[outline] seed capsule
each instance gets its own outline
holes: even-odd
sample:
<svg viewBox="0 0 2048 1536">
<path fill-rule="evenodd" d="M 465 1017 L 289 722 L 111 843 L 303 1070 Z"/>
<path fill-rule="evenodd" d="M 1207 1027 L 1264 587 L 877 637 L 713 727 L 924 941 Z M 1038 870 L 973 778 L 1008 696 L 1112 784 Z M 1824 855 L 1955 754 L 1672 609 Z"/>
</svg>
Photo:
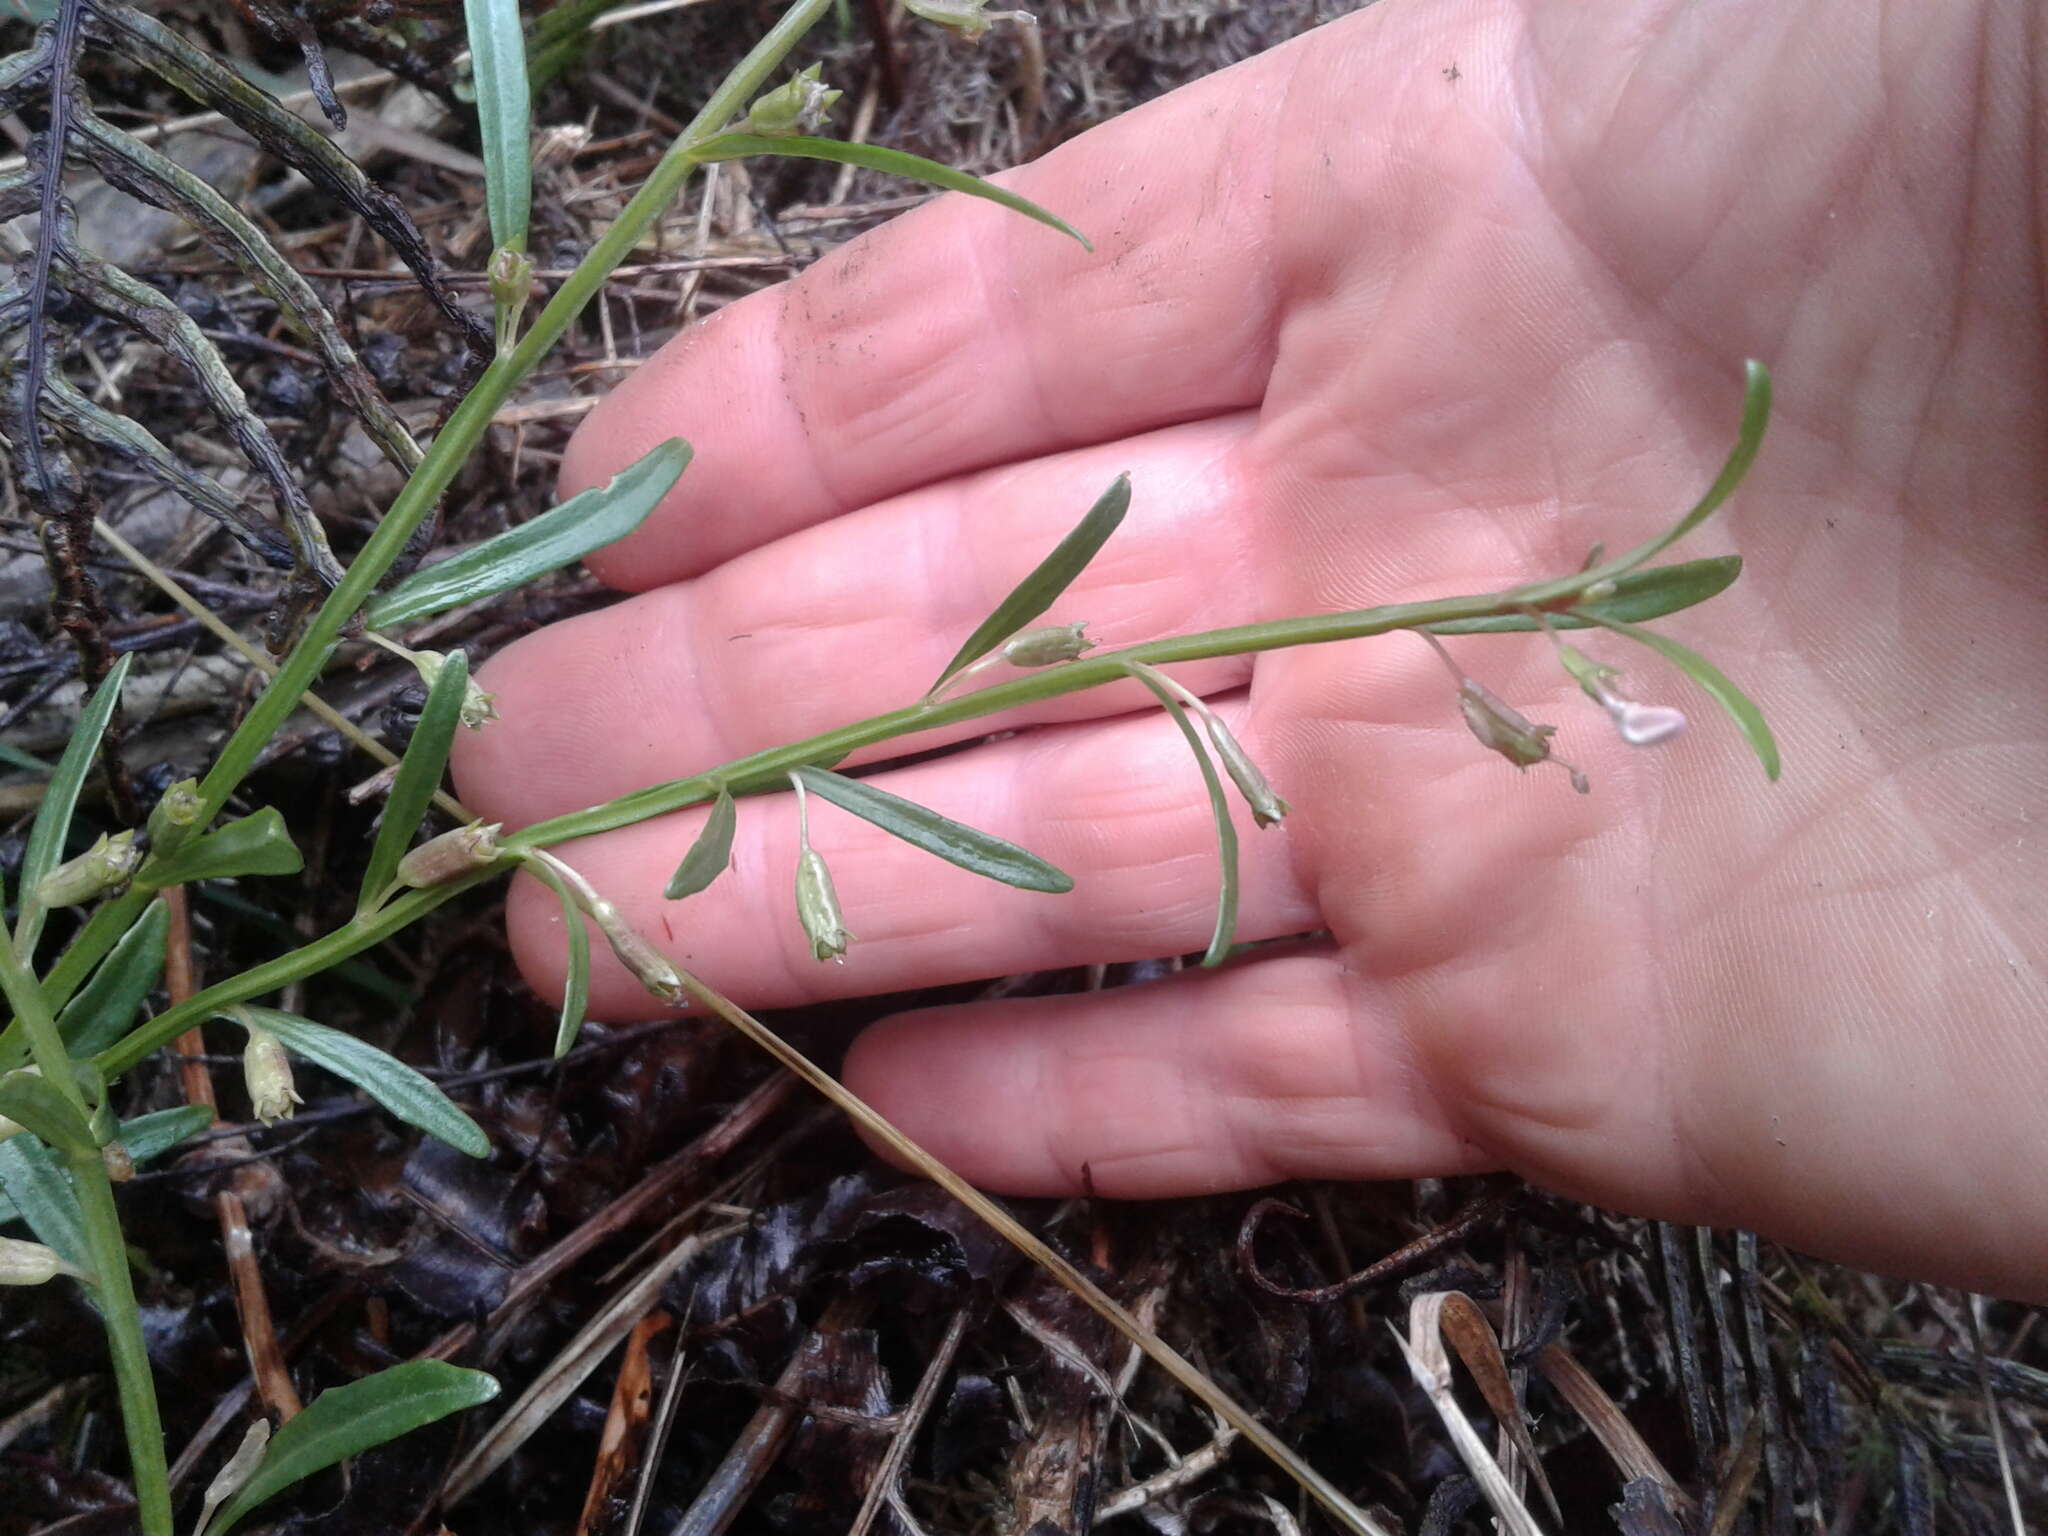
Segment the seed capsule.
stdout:
<svg viewBox="0 0 2048 1536">
<path fill-rule="evenodd" d="M 805 846 L 800 853 L 796 879 L 796 895 L 799 917 L 810 941 L 815 958 L 821 961 L 842 959 L 852 937 L 845 927 L 830 873 L 822 857 L 812 848 Z"/>
</svg>

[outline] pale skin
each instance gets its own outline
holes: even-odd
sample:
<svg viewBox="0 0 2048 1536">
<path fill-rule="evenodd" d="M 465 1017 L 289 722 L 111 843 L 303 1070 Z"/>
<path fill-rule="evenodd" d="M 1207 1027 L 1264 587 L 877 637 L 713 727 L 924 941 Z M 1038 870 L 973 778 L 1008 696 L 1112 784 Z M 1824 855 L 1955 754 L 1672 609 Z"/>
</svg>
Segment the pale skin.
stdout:
<svg viewBox="0 0 2048 1536">
<path fill-rule="evenodd" d="M 1559 6 L 1393 0 L 1110 123 L 1005 179 L 1093 236 L 1096 254 L 985 204 L 944 198 L 710 319 L 627 378 L 571 444 L 563 489 L 594 484 L 672 432 L 696 444 L 696 463 L 645 529 L 591 564 L 636 597 L 521 639 L 485 669 L 504 719 L 461 745 L 459 791 L 478 812 L 519 825 L 912 701 L 991 605 L 1125 468 L 1136 485 L 1131 519 L 1052 615 L 1114 642 L 1553 577 L 1657 530 L 1704 486 L 1733 436 L 1745 356 L 1773 367 L 1779 406 L 1762 458 L 1733 507 L 1674 556 L 1740 551 L 1748 571 L 1731 593 L 1660 626 L 1722 664 L 1769 712 L 1787 763 L 1774 787 L 1714 707 L 1660 661 L 1612 636 L 1583 641 L 1642 697 L 1685 706 L 1693 729 L 1655 752 L 1625 747 L 1533 636 L 1449 641 L 1459 665 L 1536 721 L 1594 781 L 1585 799 L 1553 768 L 1519 774 L 1468 736 L 1440 661 L 1407 635 L 1186 667 L 1294 808 L 1282 827 L 1245 835 L 1242 937 L 1330 936 L 1136 989 L 905 1012 L 864 1032 L 845 1065 L 850 1085 L 966 1177 L 1005 1192 L 1167 1196 L 1307 1177 L 1383 1179 L 1507 1168 L 1565 1194 L 1683 1222 L 1748 1227 L 1827 1257 L 2010 1295 L 2048 1297 L 2048 683 L 2048 344 L 2044 344 L 2048 35 L 2023 3 Z M 815 963 L 794 917 L 795 811 L 788 795 L 743 802 L 733 871 L 680 905 L 660 893 L 704 813 L 669 816 L 560 849 L 677 961 L 757 1008 L 1202 948 L 1217 876 L 1209 810 L 1177 732 L 1134 686 L 1060 699 L 1003 741 L 886 774 L 888 787 L 1025 845 L 1076 876 L 1069 896 L 1022 894 L 952 869 L 826 807 L 811 818 L 857 939 L 843 966 Z M 558 989 L 564 952 L 553 898 L 521 880 L 509 906 L 515 953 L 540 990 Z M 593 1002 L 600 1017 L 650 1017 L 660 1007 L 603 956 Z"/>
</svg>

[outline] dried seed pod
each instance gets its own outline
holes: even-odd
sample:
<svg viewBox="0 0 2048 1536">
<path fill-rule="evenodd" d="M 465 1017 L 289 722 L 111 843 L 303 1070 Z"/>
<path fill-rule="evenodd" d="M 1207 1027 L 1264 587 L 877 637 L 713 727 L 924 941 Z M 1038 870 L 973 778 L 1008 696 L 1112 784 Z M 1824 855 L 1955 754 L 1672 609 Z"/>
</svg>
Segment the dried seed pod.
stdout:
<svg viewBox="0 0 2048 1536">
<path fill-rule="evenodd" d="M 502 831 L 502 823 L 486 824 L 480 820 L 437 836 L 409 851 L 397 865 L 396 878 L 401 884 L 418 890 L 447 883 L 493 864 L 501 856 L 496 836 Z"/>
<path fill-rule="evenodd" d="M 296 1092 L 288 1053 L 276 1035 L 259 1026 L 244 1023 L 248 1038 L 243 1055 L 244 1078 L 254 1117 L 266 1125 L 291 1117 L 296 1106 L 305 1102 Z"/>
</svg>

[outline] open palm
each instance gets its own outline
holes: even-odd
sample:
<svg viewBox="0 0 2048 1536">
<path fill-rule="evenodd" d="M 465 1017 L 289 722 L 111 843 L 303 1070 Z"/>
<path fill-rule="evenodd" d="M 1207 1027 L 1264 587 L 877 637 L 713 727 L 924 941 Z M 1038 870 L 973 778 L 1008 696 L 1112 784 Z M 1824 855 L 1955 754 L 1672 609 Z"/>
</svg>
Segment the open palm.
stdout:
<svg viewBox="0 0 2048 1536">
<path fill-rule="evenodd" d="M 1745 356 L 1772 364 L 1781 405 L 1763 456 L 1732 511 L 1683 552 L 1741 551 L 1749 571 L 1731 594 L 1662 626 L 1713 657 L 1764 704 L 1786 750 L 1785 781 L 1768 787 L 1737 734 L 1648 653 L 1587 641 L 1640 695 L 1686 705 L 1696 729 L 1657 753 L 1625 748 L 1534 637 L 1453 640 L 1460 665 L 1558 736 L 1595 791 L 1485 755 L 1465 731 L 1441 663 L 1406 635 L 1214 663 L 1179 674 L 1227 716 L 1295 813 L 1247 842 L 1242 937 L 1329 936 L 1146 988 L 928 1010 L 877 1025 L 848 1059 L 852 1086 L 967 1176 L 1008 1191 L 1162 1195 L 1308 1176 L 1395 1177 L 1509 1166 L 1552 1188 L 1640 1212 L 1755 1228 L 1836 1256 L 2012 1292 L 2043 1293 L 2048 1052 L 2041 835 L 2048 631 L 2048 389 L 2040 334 L 2044 187 L 2027 180 L 2041 50 L 2018 7 L 1554 7 L 1395 0 L 1130 114 L 1007 179 L 1093 236 L 1096 252 L 958 197 L 903 218 L 686 334 L 595 411 L 568 456 L 573 490 L 680 432 L 699 457 L 647 529 L 591 563 L 637 598 L 522 639 L 486 669 L 504 718 L 460 753 L 460 791 L 482 813 L 519 825 L 904 703 L 1120 469 L 1136 486 L 1126 526 L 1056 610 L 1109 643 L 1556 576 L 1657 529 L 1700 490 L 1733 435 Z M 816 964 L 792 915 L 795 814 L 786 796 L 744 808 L 733 871 L 708 895 L 674 905 L 659 894 L 702 814 L 669 816 L 566 850 L 656 943 L 738 1000 L 759 1006 L 1201 948 L 1218 878 L 1206 801 L 1177 732 L 1133 687 L 1062 698 L 995 743 L 889 772 L 890 788 L 1021 843 L 1076 875 L 1064 898 L 981 883 L 830 810 L 812 818 L 858 939 L 843 968 Z M 545 989 L 563 964 L 553 899 L 521 888 L 510 911 L 520 963 Z M 657 1006 L 614 968 L 593 995 L 612 1018 Z"/>
</svg>

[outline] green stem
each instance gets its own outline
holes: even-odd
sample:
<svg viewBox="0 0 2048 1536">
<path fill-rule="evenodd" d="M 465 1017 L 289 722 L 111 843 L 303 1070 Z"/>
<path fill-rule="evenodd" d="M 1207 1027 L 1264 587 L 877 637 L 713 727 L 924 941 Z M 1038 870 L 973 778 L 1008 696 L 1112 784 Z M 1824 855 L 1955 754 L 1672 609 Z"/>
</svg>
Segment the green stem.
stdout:
<svg viewBox="0 0 2048 1536">
<path fill-rule="evenodd" d="M 95 1151 L 67 1153 L 117 1383 L 142 1529 L 149 1536 L 172 1536 L 172 1510 L 160 1419 L 125 1246 L 104 1162 Z M 56 1086 L 84 1116 L 89 1113 L 49 1006 L 35 980 L 9 944 L 0 944 L 0 987 L 26 1032 L 45 1080 Z"/>
<path fill-rule="evenodd" d="M 323 971 L 396 934 L 447 901 L 488 879 L 516 868 L 518 861 L 509 855 L 496 864 L 432 889 L 411 891 L 305 945 L 213 985 L 167 1009 L 94 1058 L 94 1064 L 110 1082 L 180 1034 L 231 1005 L 274 991 Z"/>
<path fill-rule="evenodd" d="M 204 827 L 221 809 L 322 669 L 343 631 L 444 493 L 514 389 L 533 371 L 680 190 L 695 164 L 693 149 L 725 126 L 828 7 L 831 0 L 799 0 L 727 76 L 607 231 L 553 296 L 516 347 L 494 359 L 451 417 L 354 561 L 227 743 L 199 788 L 203 808 L 193 830 Z"/>
<path fill-rule="evenodd" d="M 830 0 L 798 0 L 735 67 L 683 131 L 618 218 L 555 293 L 516 348 L 494 360 L 439 434 L 373 533 L 219 754 L 199 789 L 203 808 L 186 837 L 201 832 L 221 810 L 323 669 L 345 629 L 462 467 L 511 393 L 534 370 L 681 189 L 695 165 L 694 149 L 718 133 L 755 95 L 780 63 L 829 8 Z M 137 890 L 104 905 L 53 968 L 47 999 L 60 1007 L 135 920 L 150 893 Z M 18 1038 L 12 1024 L 0 1037 L 0 1052 Z M 159 853 L 171 852 L 176 842 L 167 838 Z"/>
<path fill-rule="evenodd" d="M 1525 603 L 1520 588 L 1506 592 L 1409 603 L 1238 626 L 1164 639 L 1106 652 L 941 701 L 912 705 L 799 741 L 746 756 L 693 776 L 649 787 L 600 805 L 539 822 L 504 840 L 507 850 L 548 845 L 617 828 L 713 799 L 722 786 L 736 795 L 780 788 L 791 768 L 838 761 L 855 752 L 904 735 L 948 726 L 1128 678 L 1132 663 L 1164 665 L 1374 636 L 1402 629 L 1520 612 Z"/>
</svg>

